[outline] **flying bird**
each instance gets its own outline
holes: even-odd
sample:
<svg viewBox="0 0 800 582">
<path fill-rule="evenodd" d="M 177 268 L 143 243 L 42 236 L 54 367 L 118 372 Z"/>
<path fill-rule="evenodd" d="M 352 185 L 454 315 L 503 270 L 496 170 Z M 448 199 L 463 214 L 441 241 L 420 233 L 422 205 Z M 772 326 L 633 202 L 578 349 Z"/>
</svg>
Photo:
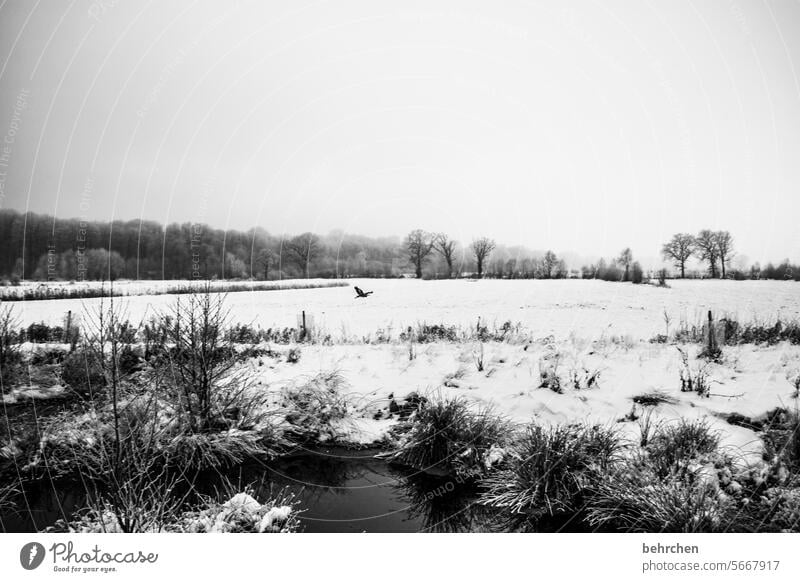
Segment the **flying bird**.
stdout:
<svg viewBox="0 0 800 582">
<path fill-rule="evenodd" d="M 372 291 L 365 292 L 357 286 L 353 286 L 356 292 L 356 299 L 361 298 L 365 298 L 372 294 L 374 292 Z"/>
</svg>

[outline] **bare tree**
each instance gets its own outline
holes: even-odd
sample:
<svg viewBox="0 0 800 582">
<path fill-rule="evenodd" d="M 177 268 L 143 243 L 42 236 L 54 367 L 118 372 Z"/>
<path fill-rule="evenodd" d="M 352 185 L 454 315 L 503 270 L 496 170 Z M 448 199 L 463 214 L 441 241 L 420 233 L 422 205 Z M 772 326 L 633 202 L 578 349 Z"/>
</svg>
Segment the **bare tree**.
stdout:
<svg viewBox="0 0 800 582">
<path fill-rule="evenodd" d="M 629 281 L 630 268 L 633 262 L 633 257 L 632 252 L 630 248 L 626 248 L 621 251 L 620 255 L 616 261 L 624 268 L 624 274 L 623 281 Z"/>
<path fill-rule="evenodd" d="M 429 233 L 420 229 L 415 229 L 408 234 L 405 241 L 405 246 L 408 253 L 410 262 L 415 266 L 415 272 L 416 278 L 422 278 L 422 268 L 428 256 L 434 248 L 435 237 Z"/>
<path fill-rule="evenodd" d="M 717 261 L 719 257 L 719 250 L 716 233 L 708 229 L 704 229 L 699 232 L 695 239 L 695 243 L 698 255 L 701 260 L 709 263 L 709 271 L 713 279 L 717 277 Z"/>
<path fill-rule="evenodd" d="M 496 247 L 495 241 L 487 237 L 482 237 L 473 241 L 471 247 L 477 262 L 477 274 L 478 278 L 481 278 L 483 273 L 483 267 L 487 258 Z"/>
<path fill-rule="evenodd" d="M 721 273 L 723 280 L 726 276 L 726 265 L 728 265 L 734 256 L 733 243 L 733 239 L 729 231 L 718 231 L 714 233 L 717 248 L 718 256 L 720 260 L 721 268 Z"/>
<path fill-rule="evenodd" d="M 671 240 L 663 245 L 661 253 L 665 260 L 671 260 L 676 267 L 680 269 L 680 274 L 681 278 L 685 278 L 685 266 L 687 261 L 695 253 L 695 237 L 687 233 L 680 233 L 673 235 Z"/>
<path fill-rule="evenodd" d="M 188 295 L 188 299 L 176 301 L 170 311 L 161 316 L 167 335 L 167 356 L 169 363 L 169 375 L 174 385 L 180 408 L 187 418 L 191 432 L 204 432 L 214 423 L 214 415 L 221 407 L 219 402 L 229 384 L 235 381 L 233 371 L 238 362 L 232 342 L 225 335 L 224 331 L 229 325 L 229 311 L 225 306 L 225 295 L 211 293 L 211 284 L 207 283 L 200 293 Z"/>
<path fill-rule="evenodd" d="M 256 259 L 256 263 L 263 271 L 263 279 L 268 281 L 269 269 L 274 260 L 274 256 L 272 251 L 268 248 L 263 248 L 258 254 Z"/>
<path fill-rule="evenodd" d="M 549 250 L 545 254 L 542 261 L 542 269 L 544 277 L 548 279 L 552 278 L 556 269 L 558 265 L 558 259 L 556 255 L 553 251 Z"/>
<path fill-rule="evenodd" d="M 447 235 L 442 232 L 435 236 L 434 245 L 435 250 L 441 254 L 445 260 L 447 267 L 447 277 L 451 279 L 453 271 L 453 263 L 456 247 L 456 241 L 449 239 Z"/>
<path fill-rule="evenodd" d="M 311 262 L 319 255 L 321 243 L 319 237 L 312 233 L 308 232 L 294 237 L 285 243 L 285 246 L 304 274 L 306 278 L 309 278 L 309 270 Z"/>
</svg>

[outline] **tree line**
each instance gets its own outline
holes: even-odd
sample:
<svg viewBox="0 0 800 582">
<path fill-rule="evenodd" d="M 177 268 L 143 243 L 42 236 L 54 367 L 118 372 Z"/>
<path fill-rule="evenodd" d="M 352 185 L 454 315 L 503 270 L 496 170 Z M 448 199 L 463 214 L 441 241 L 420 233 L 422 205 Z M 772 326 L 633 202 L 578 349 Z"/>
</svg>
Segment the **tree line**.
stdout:
<svg viewBox="0 0 800 582">
<path fill-rule="evenodd" d="M 403 239 L 392 237 L 377 238 L 333 232 L 323 236 L 309 232 L 290 237 L 271 234 L 259 227 L 245 231 L 213 228 L 207 225 L 187 222 L 164 225 L 148 220 L 86 221 L 4 209 L 0 211 L 0 277 L 6 281 L 29 280 L 200 279 L 244 279 L 271 280 L 289 278 L 409 277 L 426 278 L 474 277 L 509 278 L 596 278 L 605 280 L 638 282 L 657 273 L 645 273 L 628 247 L 613 259 L 570 270 L 565 259 L 552 251 L 538 252 L 519 246 L 505 246 L 488 237 L 479 237 L 464 245 L 447 234 L 414 229 Z M 662 246 L 662 257 L 674 265 L 677 276 L 684 277 L 697 274 L 686 269 L 692 257 L 704 264 L 710 277 L 740 278 L 800 279 L 800 269 L 786 261 L 777 266 L 751 266 L 747 272 L 732 268 L 734 253 L 733 237 L 726 231 L 701 230 L 697 235 L 677 234 Z"/>
<path fill-rule="evenodd" d="M 687 277 L 687 262 L 693 258 L 706 266 L 706 274 L 712 278 L 756 279 L 800 280 L 800 266 L 793 264 L 787 259 L 777 265 L 770 263 L 762 267 L 758 262 L 748 266 L 732 267 L 735 256 L 734 239 L 730 232 L 722 230 L 718 231 L 703 229 L 698 234 L 678 233 L 662 246 L 661 254 L 665 261 L 672 263 L 679 277 L 683 278 Z"/>
<path fill-rule="evenodd" d="M 487 276 L 495 278 L 565 278 L 569 274 L 565 261 L 549 250 L 544 253 L 537 253 L 521 247 L 503 248 L 499 258 L 493 257 L 493 253 L 500 248 L 495 240 L 488 237 L 475 238 L 466 248 L 462 248 L 445 233 L 432 233 L 419 229 L 414 229 L 405 237 L 404 246 L 409 262 L 414 266 L 414 273 L 417 278 L 423 278 L 425 268 L 431 259 L 438 256 L 445 266 L 442 274 L 443 278 L 467 276 L 480 278 Z"/>
<path fill-rule="evenodd" d="M 334 232 L 323 237 L 309 232 L 288 238 L 274 235 L 259 227 L 245 231 L 216 229 L 204 224 L 174 223 L 164 226 L 155 221 L 137 220 L 107 222 L 57 218 L 39 214 L 0 210 L 0 277 L 11 280 L 110 280 L 122 278 L 137 279 L 251 279 L 268 280 L 309 277 L 388 277 L 401 275 L 406 262 L 397 237 L 373 238 Z"/>
</svg>

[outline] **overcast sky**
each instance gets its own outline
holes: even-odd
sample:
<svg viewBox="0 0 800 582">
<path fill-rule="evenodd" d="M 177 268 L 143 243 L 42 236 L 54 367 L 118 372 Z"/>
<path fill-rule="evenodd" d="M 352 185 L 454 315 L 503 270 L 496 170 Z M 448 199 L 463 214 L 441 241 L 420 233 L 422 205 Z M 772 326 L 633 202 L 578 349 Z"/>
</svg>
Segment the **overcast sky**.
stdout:
<svg viewBox="0 0 800 582">
<path fill-rule="evenodd" d="M 277 234 L 338 229 L 366 235 L 402 235 L 414 227 L 447 231 L 463 241 L 485 233 L 505 243 L 589 254 L 615 254 L 625 245 L 641 256 L 654 256 L 671 233 L 709 228 L 731 230 L 738 250 L 753 260 L 800 259 L 800 3 L 795 1 L 691 0 L 447 2 L 379 1 L 193 2 L 6 0 L 0 6 L 0 176 L 0 206 L 72 217 L 201 221 L 219 227 L 262 227 Z"/>
</svg>

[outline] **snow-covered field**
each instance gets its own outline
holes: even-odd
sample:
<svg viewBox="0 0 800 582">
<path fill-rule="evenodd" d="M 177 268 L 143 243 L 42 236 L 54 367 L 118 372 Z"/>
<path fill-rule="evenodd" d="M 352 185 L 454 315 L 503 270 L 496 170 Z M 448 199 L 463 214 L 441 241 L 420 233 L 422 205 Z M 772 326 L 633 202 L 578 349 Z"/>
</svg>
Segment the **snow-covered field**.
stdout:
<svg viewBox="0 0 800 582">
<path fill-rule="evenodd" d="M 634 344 L 598 343 L 570 340 L 561 342 L 522 345 L 494 342 L 484 344 L 484 371 L 478 371 L 476 361 L 480 346 L 468 344 L 438 343 L 417 345 L 413 361 L 405 345 L 348 345 L 303 347 L 301 360 L 294 365 L 252 362 L 255 385 L 271 390 L 305 382 L 316 374 L 337 371 L 346 381 L 346 390 L 360 411 L 352 430 L 351 441 L 370 442 L 378 439 L 391 423 L 372 419 L 376 411 L 386 407 L 391 398 L 399 399 L 414 391 L 426 396 L 462 396 L 478 404 L 488 404 L 515 422 L 568 423 L 584 421 L 617 426 L 625 434 L 638 439 L 638 423 L 627 415 L 644 416 L 648 408 L 634 404 L 632 397 L 657 391 L 675 400 L 658 406 L 653 420 L 706 419 L 722 436 L 722 445 L 731 447 L 731 454 L 755 458 L 762 446 L 753 431 L 727 423 L 722 416 L 735 412 L 755 419 L 774 408 L 792 403 L 792 379 L 800 373 L 800 346 L 783 345 L 770 347 L 738 346 L 726 348 L 722 363 L 707 365 L 712 395 L 706 399 L 693 392 L 680 392 L 681 357 L 675 346 L 641 343 Z M 557 374 L 562 380 L 562 394 L 541 386 L 541 367 L 550 365 L 555 353 L 561 354 Z M 588 373 L 599 372 L 596 383 L 589 387 L 584 383 Z M 575 390 L 573 373 L 577 373 L 582 388 Z M 688 351 L 694 356 L 698 348 L 691 346 Z M 692 362 L 693 373 L 702 364 Z"/>
<path fill-rule="evenodd" d="M 352 288 L 339 288 L 233 293 L 226 298 L 232 321 L 263 327 L 295 327 L 301 309 L 314 319 L 316 327 L 332 335 L 333 344 L 302 345 L 299 363 L 261 358 L 251 361 L 253 382 L 268 391 L 303 382 L 315 374 L 339 371 L 355 404 L 356 416 L 344 430 L 350 440 L 367 444 L 380 439 L 394 421 L 373 418 L 393 397 L 398 400 L 410 393 L 462 395 L 473 402 L 490 404 L 514 421 L 555 423 L 588 421 L 613 424 L 632 435 L 639 429 L 634 417 L 647 413 L 643 406 L 633 407 L 633 396 L 659 391 L 674 400 L 656 407 L 656 419 L 705 418 L 722 434 L 722 443 L 747 456 L 756 455 L 762 446 L 755 432 L 727 423 L 722 416 L 734 412 L 753 418 L 793 402 L 794 380 L 800 373 L 800 346 L 786 343 L 768 347 L 751 345 L 725 347 L 722 363 L 708 363 L 696 357 L 698 346 L 688 345 L 690 373 L 707 373 L 712 395 L 708 398 L 680 391 L 680 377 L 685 368 L 676 345 L 649 343 L 650 338 L 666 331 L 665 312 L 673 331 L 681 320 L 700 324 L 709 308 L 718 317 L 733 313 L 740 321 L 800 318 L 800 285 L 792 282 L 760 281 L 672 281 L 670 288 L 576 280 L 493 280 L 471 281 L 360 280 L 351 282 L 375 294 L 366 299 L 355 299 Z M 478 371 L 480 344 L 471 342 L 416 344 L 411 347 L 397 338 L 402 331 L 421 322 L 474 327 L 479 319 L 490 327 L 508 321 L 521 326 L 523 341 L 483 343 L 484 370 Z M 24 325 L 36 321 L 59 323 L 68 309 L 77 312 L 96 304 L 98 300 L 59 300 L 15 303 Z M 133 322 L 169 306 L 176 297 L 161 295 L 129 297 L 122 300 Z M 563 393 L 540 387 L 542 371 L 556 363 Z M 363 343 L 363 336 L 373 337 L 379 328 L 390 335 L 392 343 Z M 588 387 L 584 380 L 594 374 L 598 380 Z M 575 389 L 574 378 L 585 384 Z"/>
<path fill-rule="evenodd" d="M 352 288 L 303 289 L 230 293 L 227 300 L 233 322 L 252 324 L 264 328 L 297 326 L 297 315 L 302 311 L 313 317 L 316 328 L 337 338 L 359 338 L 383 328 L 395 337 L 408 326 L 423 322 L 473 327 L 480 317 L 483 323 L 502 325 L 506 321 L 519 323 L 536 337 L 554 336 L 563 340 L 571 335 L 592 339 L 614 335 L 646 340 L 665 330 L 664 311 L 670 316 L 674 327 L 682 318 L 691 323 L 700 322 L 709 308 L 718 316 L 734 313 L 740 321 L 800 318 L 800 286 L 796 282 L 692 280 L 670 282 L 670 288 L 613 283 L 591 280 L 461 280 L 427 281 L 392 279 L 388 280 L 351 280 L 352 284 L 375 293 L 368 298 L 356 300 Z M 14 309 L 24 325 L 40 321 L 59 325 L 68 309 L 75 314 L 98 305 L 99 299 L 17 302 Z M 126 306 L 128 317 L 135 322 L 169 307 L 175 300 L 174 295 L 128 296 L 120 301 Z M 154 288 L 181 282 L 127 282 L 132 287 Z"/>
</svg>

